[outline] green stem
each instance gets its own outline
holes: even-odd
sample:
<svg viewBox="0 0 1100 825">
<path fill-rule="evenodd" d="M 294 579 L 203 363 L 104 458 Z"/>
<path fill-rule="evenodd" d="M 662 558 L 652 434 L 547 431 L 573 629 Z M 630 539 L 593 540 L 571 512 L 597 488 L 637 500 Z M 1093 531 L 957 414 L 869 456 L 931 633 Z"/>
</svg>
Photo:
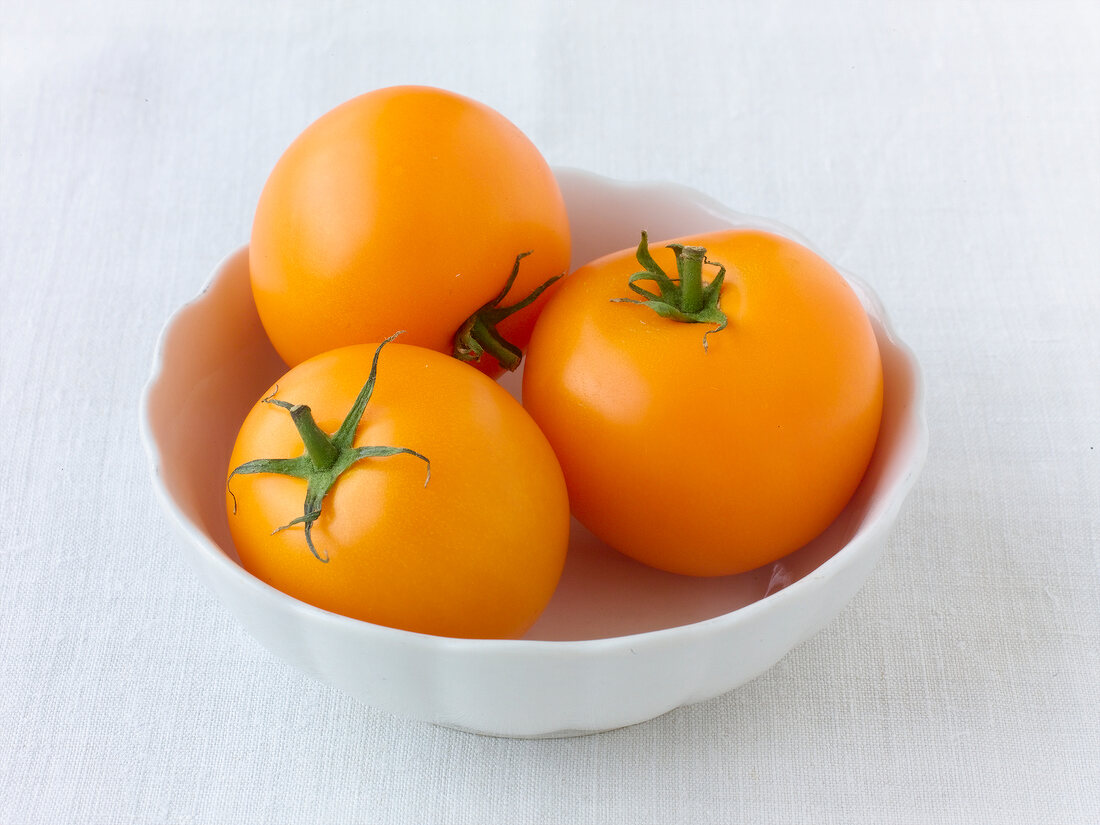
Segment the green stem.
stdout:
<svg viewBox="0 0 1100 825">
<path fill-rule="evenodd" d="M 499 363 L 501 367 L 509 371 L 515 370 L 522 359 L 514 346 L 510 346 L 501 336 L 494 325 L 479 315 L 475 315 L 468 331 L 469 338 L 477 344 L 483 352 L 487 353 Z"/>
<path fill-rule="evenodd" d="M 681 291 L 681 310 L 686 314 L 698 313 L 704 307 L 704 299 L 702 273 L 702 268 L 706 248 L 694 246 L 684 246 L 678 260 Z"/>
<path fill-rule="evenodd" d="M 329 438 L 317 425 L 312 415 L 310 407 L 303 405 L 294 405 L 289 411 L 295 425 L 304 443 L 311 460 L 318 470 L 326 470 L 332 467 L 338 457 L 339 451 Z"/>
<path fill-rule="evenodd" d="M 631 275 L 627 285 L 640 298 L 612 298 L 613 302 L 631 303 L 647 307 L 662 317 L 680 322 L 714 324 L 714 328 L 704 333 L 703 340 L 704 351 L 708 349 L 707 336 L 725 329 L 729 320 L 719 305 L 726 272 L 725 266 L 715 261 L 707 261 L 705 248 L 672 243 L 667 245 L 675 254 L 678 278 L 674 279 L 665 273 L 650 254 L 647 233 L 643 230 L 636 253 L 636 259 L 643 269 Z M 708 284 L 703 284 L 702 269 L 704 264 L 717 265 L 718 271 Z M 641 282 L 651 282 L 657 291 L 641 286 Z"/>
<path fill-rule="evenodd" d="M 509 306 L 501 305 L 513 286 L 518 275 L 521 260 L 532 252 L 524 252 L 516 256 L 511 273 L 502 289 L 494 299 L 481 307 L 463 323 L 453 338 L 452 355 L 460 360 L 476 363 L 485 353 L 494 358 L 502 368 L 513 372 L 522 360 L 523 351 L 505 339 L 496 326 L 510 316 L 530 306 L 547 289 L 563 275 L 558 275 L 548 279 L 519 301 Z"/>
</svg>

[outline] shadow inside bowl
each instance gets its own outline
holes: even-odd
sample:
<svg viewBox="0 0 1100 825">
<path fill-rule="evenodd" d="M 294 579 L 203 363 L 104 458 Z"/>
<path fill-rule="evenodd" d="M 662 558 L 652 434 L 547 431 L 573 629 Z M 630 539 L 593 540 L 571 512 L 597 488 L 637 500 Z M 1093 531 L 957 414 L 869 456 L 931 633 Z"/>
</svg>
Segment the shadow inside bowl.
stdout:
<svg viewBox="0 0 1100 825">
<path fill-rule="evenodd" d="M 264 333 L 251 297 L 246 248 L 229 257 L 202 295 L 179 313 L 162 343 L 162 379 L 151 387 L 148 402 L 150 429 L 161 455 L 159 469 L 164 486 L 186 517 L 231 559 L 240 563 L 230 537 L 225 509 L 225 473 L 237 430 L 251 406 L 286 370 Z M 713 578 L 687 577 L 651 569 L 610 549 L 574 520 L 569 553 L 560 584 L 547 609 L 524 638 L 556 641 L 607 638 L 675 627 L 720 616 L 755 602 L 813 573 L 845 546 L 877 506 L 887 506 L 871 492 L 889 487 L 905 462 L 888 462 L 913 402 L 915 379 L 910 362 L 878 321 L 873 320 L 883 358 L 886 386 L 883 421 L 878 444 L 865 478 L 848 506 L 824 533 L 808 545 L 773 564 L 738 575 Z M 505 377 L 504 385 L 518 398 L 521 373 Z M 873 314 L 879 308 L 856 286 Z"/>
<path fill-rule="evenodd" d="M 161 379 L 152 384 L 147 401 L 147 417 L 152 436 L 160 451 L 159 472 L 164 487 L 186 517 L 234 561 L 240 563 L 229 532 L 224 499 L 228 460 L 241 422 L 262 393 L 287 369 L 267 339 L 253 302 L 249 278 L 247 247 L 228 257 L 201 295 L 178 313 L 162 341 Z"/>
</svg>

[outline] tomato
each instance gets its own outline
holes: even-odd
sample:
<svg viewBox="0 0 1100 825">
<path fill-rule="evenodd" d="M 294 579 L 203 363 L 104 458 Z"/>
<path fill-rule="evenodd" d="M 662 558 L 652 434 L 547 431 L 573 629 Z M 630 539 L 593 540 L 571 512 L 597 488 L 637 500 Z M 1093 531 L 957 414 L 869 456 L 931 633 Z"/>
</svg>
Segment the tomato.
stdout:
<svg viewBox="0 0 1100 825">
<path fill-rule="evenodd" d="M 544 436 L 520 405 L 496 382 L 450 357 L 417 346 L 352 345 L 319 355 L 291 369 L 246 416 L 232 452 L 226 497 L 229 526 L 243 566 L 261 580 L 304 602 L 358 619 L 422 633 L 460 637 L 517 637 L 533 623 L 552 595 L 563 567 L 569 528 L 568 500 L 560 467 Z"/>
<path fill-rule="evenodd" d="M 569 277 L 541 315 L 528 351 L 523 380 L 523 403 L 547 435 L 561 462 L 575 516 L 607 544 L 642 562 L 667 571 L 703 576 L 733 574 L 771 562 L 812 540 L 836 518 L 857 487 L 876 444 L 883 394 L 882 366 L 873 329 L 853 290 L 827 262 L 794 241 L 760 231 L 731 230 L 692 237 L 649 254 L 645 234 L 637 251 L 625 250 L 587 264 Z M 677 307 L 683 292 L 692 292 L 692 308 Z"/>
<path fill-rule="evenodd" d="M 516 306 L 567 269 L 570 256 L 569 226 L 564 202 L 553 174 L 538 150 L 517 127 L 491 108 L 462 96 L 437 89 L 405 86 L 376 90 L 346 102 L 310 125 L 279 158 L 260 196 L 252 229 L 249 257 L 253 292 L 260 318 L 276 350 L 290 366 L 339 346 L 381 340 L 399 330 L 407 330 L 404 342 L 458 355 L 493 375 L 516 366 L 546 294 L 503 319 L 499 311 L 475 325 L 475 314 L 499 298 L 497 310 Z M 463 341 L 454 340 L 466 326 L 473 328 Z M 517 277 L 502 298 L 514 269 Z"/>
</svg>

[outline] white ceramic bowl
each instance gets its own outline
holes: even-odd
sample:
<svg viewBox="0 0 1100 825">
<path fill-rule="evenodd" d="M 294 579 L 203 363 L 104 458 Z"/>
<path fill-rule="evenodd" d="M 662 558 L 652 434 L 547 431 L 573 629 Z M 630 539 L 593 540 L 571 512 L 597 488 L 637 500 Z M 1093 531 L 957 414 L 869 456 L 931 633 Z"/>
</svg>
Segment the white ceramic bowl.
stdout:
<svg viewBox="0 0 1100 825">
<path fill-rule="evenodd" d="M 885 409 L 879 441 L 866 477 L 848 507 L 819 539 L 774 564 L 742 575 L 711 579 L 682 577 L 649 569 L 608 549 L 575 522 L 563 580 L 545 613 L 523 640 L 470 640 L 428 636 L 375 625 L 333 614 L 293 599 L 254 578 L 240 566 L 229 535 L 224 506 L 224 479 L 231 446 L 246 411 L 285 368 L 265 337 L 251 299 L 246 249 L 239 249 L 219 266 L 200 295 L 175 313 L 163 330 L 142 404 L 143 435 L 159 497 L 186 539 L 182 546 L 202 578 L 255 637 L 278 656 L 371 705 L 409 717 L 486 734 L 524 737 L 573 735 L 627 726 L 728 691 L 764 672 L 797 644 L 820 630 L 853 597 L 881 555 L 901 507 L 923 463 L 927 448 L 921 373 L 912 352 L 894 336 L 880 302 L 865 285 L 849 277 L 873 321 L 885 367 Z M 781 225 L 735 213 L 693 190 L 666 184 L 624 184 L 575 170 L 556 170 L 569 211 L 574 242 L 573 268 L 600 255 L 636 244 L 642 227 L 656 239 L 737 226 L 755 226 L 805 241 Z M 505 379 L 518 394 L 518 376 Z"/>
</svg>

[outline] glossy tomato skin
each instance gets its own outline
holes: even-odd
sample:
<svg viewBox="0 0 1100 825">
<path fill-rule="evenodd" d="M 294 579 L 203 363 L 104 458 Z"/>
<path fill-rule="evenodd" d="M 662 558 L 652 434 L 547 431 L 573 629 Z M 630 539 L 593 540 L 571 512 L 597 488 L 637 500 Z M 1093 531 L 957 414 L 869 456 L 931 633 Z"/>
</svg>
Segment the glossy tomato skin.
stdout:
<svg viewBox="0 0 1100 825">
<path fill-rule="evenodd" d="M 720 304 L 730 320 L 727 328 L 709 335 L 704 350 L 703 333 L 715 326 L 666 320 L 647 308 L 613 299 L 637 297 L 626 287 L 629 276 L 640 269 L 631 249 L 602 258 L 573 273 L 543 312 L 530 345 L 523 380 L 523 403 L 547 435 L 564 469 L 574 515 L 607 544 L 642 562 L 670 572 L 704 576 L 739 573 L 775 560 L 812 540 L 840 513 L 858 485 L 874 448 L 881 415 L 883 384 L 881 363 L 873 329 L 854 292 L 834 269 L 812 252 L 789 240 L 760 231 L 734 230 L 680 239 L 681 243 L 706 247 L 708 259 L 728 267 Z M 676 273 L 672 252 L 654 243 L 649 249 L 666 272 Z"/>
<path fill-rule="evenodd" d="M 399 446 L 413 449 L 431 460 L 431 478 L 425 486 L 425 463 L 408 454 L 361 460 L 340 476 L 323 503 L 321 516 L 312 529 L 313 543 L 329 560 L 322 563 L 308 550 L 301 525 L 272 534 L 272 530 L 302 515 L 306 484 L 300 479 L 274 474 L 234 475 L 229 483 L 237 505 L 227 493 L 228 523 L 243 566 L 260 579 L 294 597 L 324 609 L 366 621 L 429 634 L 460 637 L 519 637 L 535 620 L 550 599 L 560 575 L 568 541 L 569 510 L 562 472 L 544 436 L 519 404 L 494 381 L 450 357 L 418 347 L 391 344 L 382 349 L 374 391 L 353 444 Z M 336 431 L 368 375 L 375 345 L 359 345 L 328 352 L 298 365 L 277 381 L 277 399 L 309 405 L 322 431 Z M 228 467 L 235 468 L 253 459 L 300 456 L 304 447 L 285 409 L 258 402 L 242 424 Z"/>
<path fill-rule="evenodd" d="M 281 156 L 261 193 L 253 225 L 249 255 L 253 293 L 262 323 L 280 356 L 291 366 L 323 351 L 350 344 L 380 340 L 405 329 L 403 342 L 450 353 L 454 334 L 473 313 L 496 296 L 507 280 L 517 255 L 529 251 L 505 305 L 514 303 L 569 266 L 570 242 L 566 210 L 556 179 L 536 148 L 517 127 L 491 108 L 460 95 L 428 87 L 404 86 L 376 90 L 342 104 L 309 126 Z M 523 349 L 548 294 L 499 325 L 504 337 Z M 491 374 L 500 373 L 495 361 L 484 359 L 478 367 Z"/>
</svg>

